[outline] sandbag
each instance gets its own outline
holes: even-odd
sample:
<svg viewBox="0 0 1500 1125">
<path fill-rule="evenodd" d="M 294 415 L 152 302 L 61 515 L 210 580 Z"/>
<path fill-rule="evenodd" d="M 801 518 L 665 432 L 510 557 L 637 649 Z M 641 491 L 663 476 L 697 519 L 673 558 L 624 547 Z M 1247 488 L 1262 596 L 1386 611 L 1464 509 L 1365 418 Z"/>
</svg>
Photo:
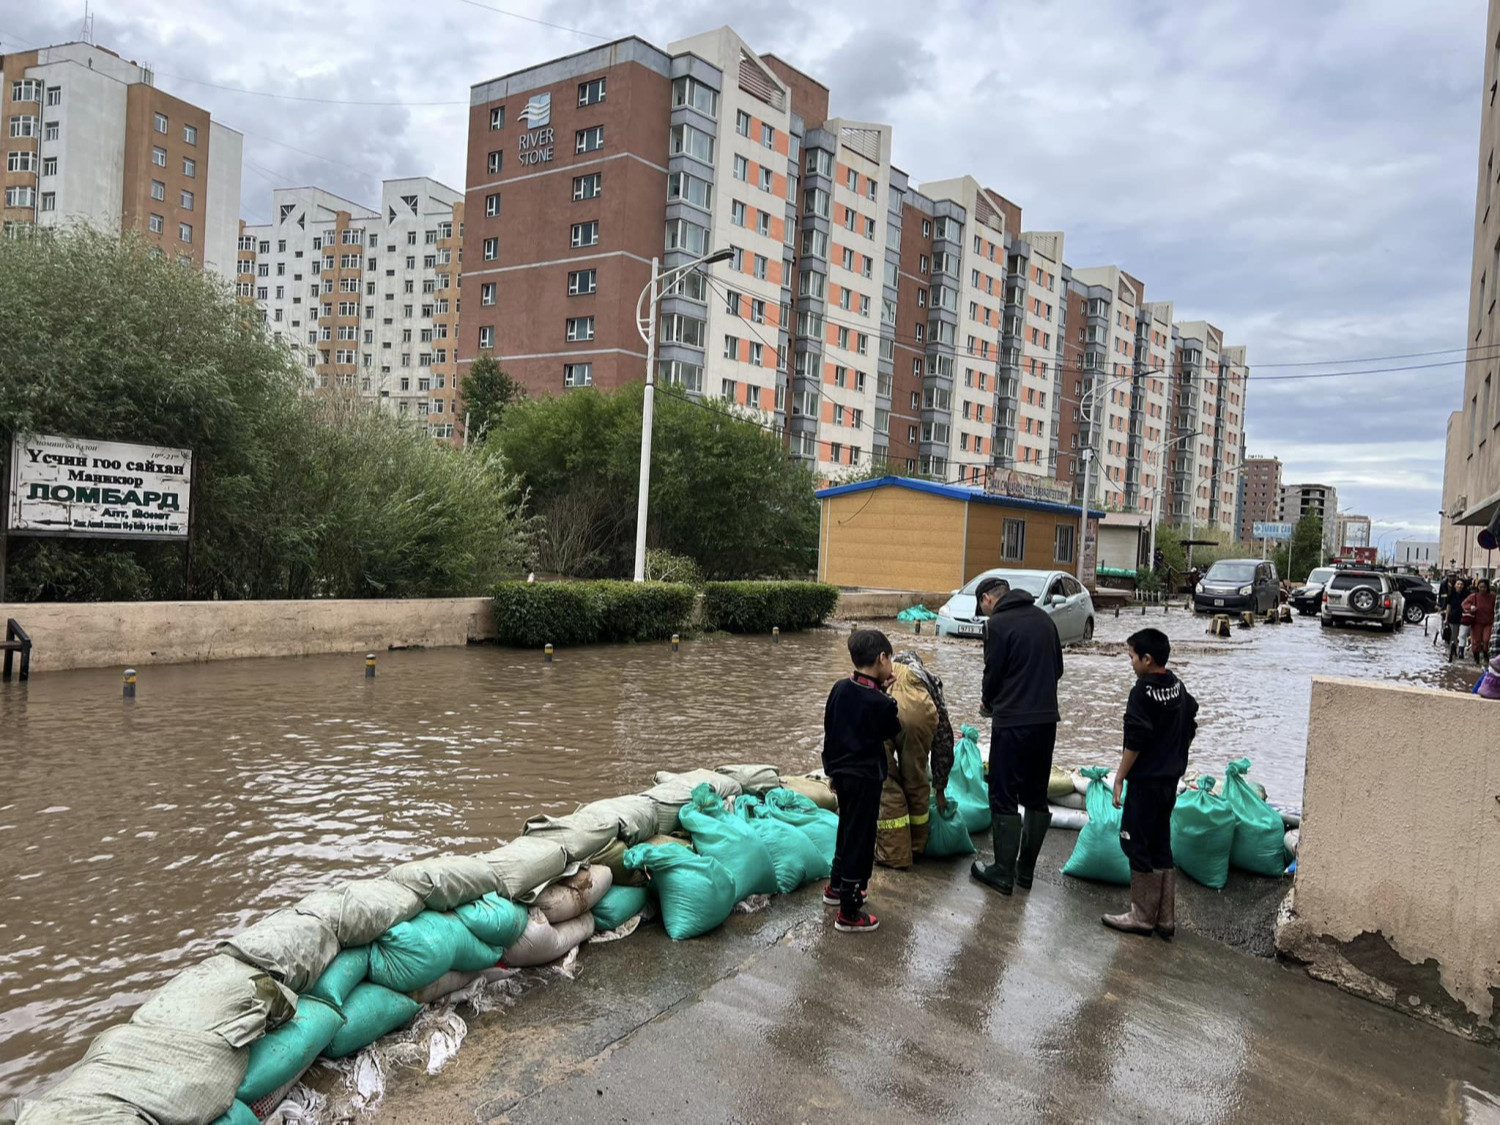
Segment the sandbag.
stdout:
<svg viewBox="0 0 1500 1125">
<path fill-rule="evenodd" d="M 10 1125 L 14 1122 L 23 1122 L 27 1125 L 141 1125 L 144 1119 L 132 1108 L 110 1098 L 101 1096 L 74 1096 L 58 1097 L 50 1090 L 36 1099 L 20 1099 L 7 1105 L 0 1105 L 0 1125 Z M 234 1125 L 257 1125 L 253 1113 L 246 1123 L 244 1118 L 231 1116 L 234 1111 L 232 1106 L 229 1112 L 214 1121 L 216 1125 L 228 1120 Z"/>
<path fill-rule="evenodd" d="M 669 844 L 681 846 L 690 850 L 695 850 L 691 838 L 678 833 L 660 834 L 651 837 L 644 842 L 652 845 Z"/>
<path fill-rule="evenodd" d="M 1088 821 L 1087 813 L 1083 810 L 1055 805 L 1048 805 L 1051 816 L 1050 828 L 1077 831 L 1081 831 Z"/>
<path fill-rule="evenodd" d="M 978 729 L 965 723 L 961 728 L 961 737 L 955 745 L 954 762 L 945 792 L 947 799 L 957 802 L 960 818 L 969 832 L 978 832 L 989 828 L 991 820 L 988 789 L 985 779 L 985 764 L 977 743 Z"/>
<path fill-rule="evenodd" d="M 941 811 L 937 807 L 935 790 L 929 797 L 929 834 L 924 854 L 931 858 L 973 854 L 976 850 L 969 833 L 963 824 L 956 802 L 949 797 L 946 801 L 946 809 Z"/>
<path fill-rule="evenodd" d="M 736 818 L 726 810 L 720 797 L 707 783 L 701 783 L 694 789 L 692 802 L 680 809 L 679 820 L 692 835 L 696 852 L 716 858 L 730 872 L 735 884 L 736 901 L 757 894 L 777 894 L 777 878 L 770 854 L 766 846 L 745 822 Z"/>
<path fill-rule="evenodd" d="M 407 994 L 421 1006 L 438 1001 L 451 994 L 469 986 L 475 980 L 485 975 L 485 971 L 470 971 L 450 970 L 429 985 Z"/>
<path fill-rule="evenodd" d="M 318 918 L 289 909 L 275 911 L 232 938 L 217 944 L 215 952 L 224 953 L 269 972 L 294 992 L 301 993 L 327 968 L 339 951 L 338 935 Z"/>
<path fill-rule="evenodd" d="M 495 949 L 472 934 L 456 914 L 425 911 L 415 918 L 399 924 L 379 937 L 371 946 L 369 981 L 398 992 L 412 992 L 431 983 L 451 969 L 478 970 L 492 966 L 500 960 L 503 950 Z"/>
<path fill-rule="evenodd" d="M 335 1006 L 341 1008 L 354 988 L 368 977 L 370 947 L 366 945 L 343 949 L 309 989 L 305 995 L 315 997 Z"/>
<path fill-rule="evenodd" d="M 707 770 L 697 770 L 682 774 L 673 774 L 667 771 L 659 771 L 655 776 L 656 784 L 643 795 L 653 801 L 657 809 L 657 834 L 671 834 L 680 827 L 678 811 L 691 801 L 693 789 L 699 784 L 709 784 L 722 799 L 738 795 L 742 791 L 737 782 L 725 775 Z"/>
<path fill-rule="evenodd" d="M 580 807 L 576 813 L 598 818 L 613 819 L 618 825 L 617 835 L 628 847 L 645 840 L 657 832 L 657 805 L 648 797 L 638 794 L 617 797 L 593 802 Z"/>
<path fill-rule="evenodd" d="M 1072 790 L 1070 776 L 1068 793 L 1055 798 L 1049 798 L 1049 806 L 1071 809 L 1082 810 L 1086 809 L 1085 796 Z"/>
<path fill-rule="evenodd" d="M 474 936 L 493 948 L 502 949 L 517 940 L 527 924 L 527 909 L 493 892 L 475 901 L 458 906 L 453 913 Z"/>
<path fill-rule="evenodd" d="M 628 886 L 616 884 L 609 889 L 591 911 L 596 931 L 605 931 L 615 929 L 643 910 L 649 897 L 645 886 Z"/>
<path fill-rule="evenodd" d="M 1287 831 L 1283 839 L 1284 851 L 1294 859 L 1297 854 L 1300 842 L 1300 827 Z"/>
<path fill-rule="evenodd" d="M 1177 797 L 1171 816 L 1170 827 L 1171 850 L 1175 866 L 1197 882 L 1215 889 L 1222 888 L 1227 881 L 1237 819 L 1224 797 L 1213 792 L 1217 780 L 1211 775 L 1201 775 L 1197 781 L 1197 787 L 1190 787 Z"/>
<path fill-rule="evenodd" d="M 296 903 L 293 910 L 320 919 L 334 932 L 341 947 L 346 948 L 368 944 L 391 927 L 416 915 L 423 909 L 422 898 L 407 888 L 384 877 L 345 882 L 329 890 L 314 892 Z"/>
<path fill-rule="evenodd" d="M 567 870 L 569 863 L 566 851 L 556 841 L 534 837 L 523 837 L 479 856 L 492 866 L 499 883 L 498 891 L 505 897 L 518 902 L 539 891 L 549 882 L 559 877 Z"/>
<path fill-rule="evenodd" d="M 242 1101 L 236 1100 L 225 1113 L 215 1120 L 211 1125 L 259 1125 L 259 1120 L 252 1109 Z"/>
<path fill-rule="evenodd" d="M 782 787 L 808 798 L 819 808 L 829 811 L 837 811 L 837 798 L 830 783 L 824 778 L 808 776 L 792 776 L 782 778 Z"/>
<path fill-rule="evenodd" d="M 717 767 L 716 772 L 726 775 L 739 784 L 744 793 L 759 796 L 781 784 L 779 772 L 774 766 L 763 764 L 748 765 L 733 764 Z"/>
<path fill-rule="evenodd" d="M 332 1041 L 345 1022 L 338 1008 L 317 997 L 305 995 L 298 1000 L 296 1013 L 292 1020 L 250 1044 L 247 1069 L 235 1095 L 241 1101 L 251 1103 L 297 1079 Z"/>
<path fill-rule="evenodd" d="M 770 815 L 759 798 L 747 795 L 737 799 L 734 815 L 747 823 L 766 848 L 770 855 L 779 893 L 789 893 L 810 880 L 826 878 L 830 874 L 831 861 L 825 858 L 817 846 L 803 830 Z"/>
<path fill-rule="evenodd" d="M 64 1103 L 71 1098 L 107 1097 L 136 1108 L 150 1121 L 163 1125 L 196 1125 L 213 1120 L 229 1108 L 247 1067 L 248 1050 L 231 1046 L 217 1033 L 128 1024 L 111 1026 L 93 1040 L 79 1065 L 67 1073 L 41 1100 Z M 33 1120 L 25 1112 L 20 1120 Z"/>
<path fill-rule="evenodd" d="M 132 1014 L 131 1024 L 180 1030 L 218 1033 L 232 1047 L 244 1047 L 294 1016 L 297 1000 L 295 993 L 275 980 L 268 972 L 226 954 L 216 954 L 178 974 L 154 993 Z"/>
<path fill-rule="evenodd" d="M 1050 769 L 1047 791 L 1048 800 L 1055 803 L 1061 799 L 1075 794 L 1075 790 L 1072 776 L 1067 770 L 1054 766 Z"/>
<path fill-rule="evenodd" d="M 628 847 L 632 845 L 622 838 L 612 841 L 587 861 L 591 865 L 608 867 L 612 874 L 612 883 L 613 887 L 628 886 L 644 887 L 646 882 L 644 873 L 627 869 L 623 863 L 623 856 Z M 652 808 L 653 821 L 652 830 L 654 834 L 655 807 L 653 803 Z M 643 842 L 648 836 L 637 842 Z"/>
<path fill-rule="evenodd" d="M 716 928 L 728 918 L 737 900 L 733 878 L 724 866 L 712 857 L 675 846 L 644 844 L 630 848 L 626 853 L 625 862 L 628 867 L 647 870 L 650 889 L 655 895 L 661 910 L 664 928 L 673 940 L 686 940 Z"/>
<path fill-rule="evenodd" d="M 1236 819 L 1234 838 L 1229 860 L 1233 866 L 1257 874 L 1273 877 L 1282 876 L 1285 867 L 1284 838 L 1285 831 L 1280 814 L 1252 789 L 1243 777 L 1251 765 L 1247 757 L 1226 764 L 1225 798 Z"/>
<path fill-rule="evenodd" d="M 588 912 L 555 924 L 548 921 L 539 909 L 533 909 L 528 925 L 519 940 L 505 951 L 505 964 L 513 968 L 531 967 L 549 964 L 563 957 L 595 932 L 594 916 Z"/>
<path fill-rule="evenodd" d="M 1110 772 L 1103 767 L 1090 767 L 1080 771 L 1091 780 L 1086 797 L 1088 821 L 1079 832 L 1079 838 L 1062 871 L 1065 875 L 1127 886 L 1130 881 L 1129 863 L 1120 845 L 1121 809 L 1114 808 L 1111 786 L 1105 779 Z"/>
<path fill-rule="evenodd" d="M 499 889 L 496 873 L 485 860 L 476 856 L 446 855 L 407 862 L 393 867 L 384 877 L 414 892 L 429 910 L 445 911 Z"/>
<path fill-rule="evenodd" d="M 612 874 L 607 866 L 585 867 L 576 873 L 547 887 L 536 899 L 534 905 L 551 923 L 556 924 L 576 917 L 590 910 L 612 886 Z"/>
<path fill-rule="evenodd" d="M 366 982 L 356 987 L 348 998 L 343 1010 L 345 1022 L 323 1053 L 327 1058 L 338 1059 L 355 1053 L 384 1035 L 404 1025 L 413 1018 L 420 1009 L 420 1005 L 408 996 L 377 984 Z"/>
<path fill-rule="evenodd" d="M 800 829 L 810 838 L 823 858 L 831 865 L 836 850 L 838 819 L 837 814 L 819 806 L 810 798 L 787 787 L 768 791 L 762 806 L 768 815 Z"/>
<path fill-rule="evenodd" d="M 548 840 L 556 843 L 564 849 L 570 863 L 582 863 L 620 835 L 619 816 L 601 813 L 579 811 L 564 817 L 538 816 L 528 819 L 523 829 L 523 837 Z"/>
</svg>

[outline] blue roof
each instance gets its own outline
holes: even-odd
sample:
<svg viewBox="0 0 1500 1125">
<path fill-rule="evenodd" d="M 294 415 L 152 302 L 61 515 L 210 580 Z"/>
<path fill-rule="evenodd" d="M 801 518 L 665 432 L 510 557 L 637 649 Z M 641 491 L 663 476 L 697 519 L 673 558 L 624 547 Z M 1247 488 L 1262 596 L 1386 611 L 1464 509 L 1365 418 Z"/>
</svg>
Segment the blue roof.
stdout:
<svg viewBox="0 0 1500 1125">
<path fill-rule="evenodd" d="M 983 488 L 970 485 L 950 484 L 897 476 L 887 476 L 881 478 L 835 486 L 815 491 L 815 497 L 822 499 L 886 487 L 897 487 L 965 501 L 1029 510 L 1074 515 L 1079 515 L 1081 506 L 988 493 Z M 1090 516 L 1102 519 L 1106 513 L 1102 510 L 1090 509 Z"/>
</svg>

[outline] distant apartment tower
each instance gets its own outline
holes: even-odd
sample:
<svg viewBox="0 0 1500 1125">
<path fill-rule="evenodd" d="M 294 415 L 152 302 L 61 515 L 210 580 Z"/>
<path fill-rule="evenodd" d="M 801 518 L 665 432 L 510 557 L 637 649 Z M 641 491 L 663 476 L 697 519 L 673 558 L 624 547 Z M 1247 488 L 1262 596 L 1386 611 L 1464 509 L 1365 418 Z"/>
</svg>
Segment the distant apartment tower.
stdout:
<svg viewBox="0 0 1500 1125">
<path fill-rule="evenodd" d="M 0 56 L 0 120 L 4 120 L 6 159 L 0 178 L 3 194 L 0 222 L 8 236 L 33 226 L 47 227 L 86 224 L 102 230 L 136 231 L 164 254 L 233 278 L 240 203 L 242 135 L 211 119 L 210 112 L 155 88 L 152 71 L 99 46 L 78 42 Z"/>
<path fill-rule="evenodd" d="M 1258 522 L 1274 522 L 1278 520 L 1282 485 L 1282 465 L 1279 459 L 1272 457 L 1247 457 L 1244 463 L 1245 467 L 1242 480 L 1238 539 L 1249 542 L 1254 538 L 1253 525 Z"/>
<path fill-rule="evenodd" d="M 270 224 L 243 226 L 238 240 L 237 295 L 256 304 L 273 336 L 291 346 L 305 367 L 309 390 L 344 389 L 379 401 L 394 413 L 424 423 L 435 437 L 462 439 L 462 416 L 458 409 L 459 270 L 463 204 L 461 194 L 433 180 L 419 177 L 384 181 L 379 208 L 366 207 L 315 187 L 278 189 L 273 193 Z"/>
<path fill-rule="evenodd" d="M 1174 324 L 1174 378 L 1171 410 L 1173 451 L 1169 457 L 1169 487 L 1172 499 L 1169 511 L 1178 522 L 1237 531 L 1242 515 L 1238 501 L 1245 442 L 1245 413 L 1249 374 L 1244 347 L 1224 345 L 1222 330 L 1202 320 Z"/>
<path fill-rule="evenodd" d="M 1282 487 L 1277 519 L 1294 524 L 1304 516 L 1313 515 L 1322 520 L 1324 549 L 1335 554 L 1339 546 L 1338 537 L 1338 504 L 1337 491 L 1334 486 L 1317 483 L 1286 484 Z"/>
</svg>

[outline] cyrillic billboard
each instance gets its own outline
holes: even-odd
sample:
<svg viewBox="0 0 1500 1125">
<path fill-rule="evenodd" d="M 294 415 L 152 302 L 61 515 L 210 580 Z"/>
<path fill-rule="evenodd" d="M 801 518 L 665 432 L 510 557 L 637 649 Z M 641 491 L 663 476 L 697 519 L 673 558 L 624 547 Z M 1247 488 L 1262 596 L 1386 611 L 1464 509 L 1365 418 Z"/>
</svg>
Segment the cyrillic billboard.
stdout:
<svg viewBox="0 0 1500 1125">
<path fill-rule="evenodd" d="M 174 540 L 187 539 L 193 456 L 190 450 L 39 435 L 20 435 L 15 440 L 12 449 L 7 529 L 10 534 Z"/>
</svg>

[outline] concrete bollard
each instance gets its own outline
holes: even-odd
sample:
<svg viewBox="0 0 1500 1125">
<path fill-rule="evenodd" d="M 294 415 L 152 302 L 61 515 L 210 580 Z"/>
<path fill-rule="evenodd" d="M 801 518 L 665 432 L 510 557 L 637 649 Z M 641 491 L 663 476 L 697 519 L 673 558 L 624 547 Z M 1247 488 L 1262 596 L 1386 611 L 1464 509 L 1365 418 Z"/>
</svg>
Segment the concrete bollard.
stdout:
<svg viewBox="0 0 1500 1125">
<path fill-rule="evenodd" d="M 780 635 L 781 631 L 779 626 L 774 626 L 772 631 L 773 643 L 779 644 Z"/>
<path fill-rule="evenodd" d="M 368 653 L 365 658 L 365 679 L 375 679 L 377 659 L 375 653 Z"/>
<path fill-rule="evenodd" d="M 123 684 L 123 699 L 128 700 L 134 700 L 136 696 L 137 673 L 135 669 L 129 668 L 124 671 Z"/>
<path fill-rule="evenodd" d="M 675 633 L 671 635 L 671 650 L 674 654 L 679 651 L 680 641 L 680 635 Z"/>
<path fill-rule="evenodd" d="M 858 621 L 852 621 L 851 624 L 851 633 L 859 630 L 860 627 Z"/>
<path fill-rule="evenodd" d="M 919 620 L 915 622 L 914 629 L 914 635 L 921 635 L 922 627 L 922 622 Z"/>
<path fill-rule="evenodd" d="M 544 647 L 544 665 L 550 665 L 553 663 L 554 653 L 554 645 L 548 642 Z"/>
<path fill-rule="evenodd" d="M 1115 612 L 1114 616 L 1118 619 L 1120 615 L 1120 606 L 1115 606 Z"/>
</svg>

